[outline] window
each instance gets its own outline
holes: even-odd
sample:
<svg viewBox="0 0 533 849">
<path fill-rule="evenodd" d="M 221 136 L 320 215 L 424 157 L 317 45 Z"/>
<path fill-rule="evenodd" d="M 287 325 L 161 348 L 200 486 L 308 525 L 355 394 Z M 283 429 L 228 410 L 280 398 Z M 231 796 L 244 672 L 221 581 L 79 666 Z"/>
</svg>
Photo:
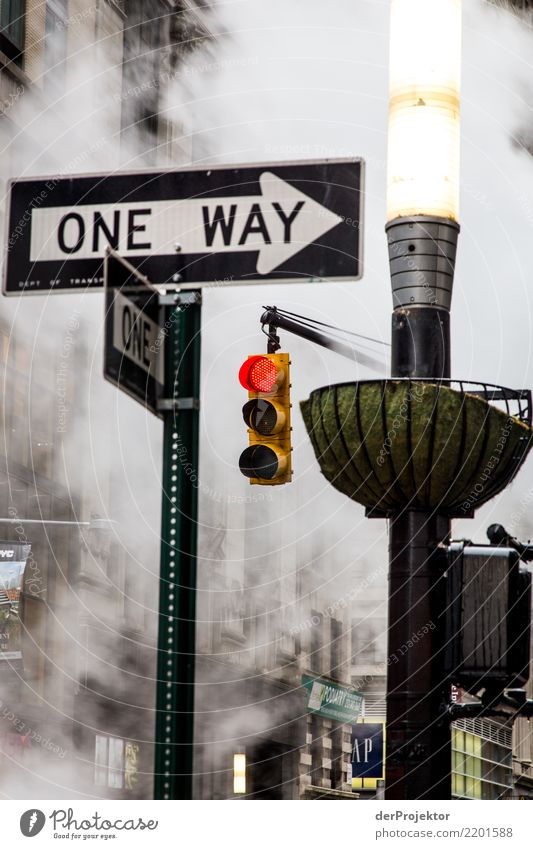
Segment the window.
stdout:
<svg viewBox="0 0 533 849">
<path fill-rule="evenodd" d="M 9 335 L 7 331 L 0 331 L 0 362 L 6 363 L 8 358 L 9 341 Z"/>
<path fill-rule="evenodd" d="M 322 633 L 323 615 L 316 610 L 311 610 L 311 621 L 312 625 L 310 639 L 309 668 L 316 673 L 322 673 Z"/>
<path fill-rule="evenodd" d="M 157 136 L 159 120 L 158 113 L 146 108 L 141 103 L 140 117 L 138 121 L 138 129 L 140 133 L 144 134 L 146 140 L 154 139 Z"/>
<path fill-rule="evenodd" d="M 24 34 L 25 0 L 0 0 L 0 47 L 10 59 L 17 60 L 21 59 L 24 46 Z"/>
<path fill-rule="evenodd" d="M 107 737 L 96 734 L 95 743 L 95 767 L 94 780 L 96 785 L 100 786 L 104 786 L 116 789 L 121 789 L 124 785 L 124 742 L 121 738 Z"/>
<path fill-rule="evenodd" d="M 97 786 L 107 786 L 108 774 L 108 738 L 97 735 L 95 739 L 95 774 L 94 781 Z"/>
<path fill-rule="evenodd" d="M 508 798 L 511 776 L 511 749 L 504 741 L 484 738 L 464 728 L 452 727 L 452 796 L 457 798 L 482 799 L 495 799 Z"/>
<path fill-rule="evenodd" d="M 161 41 L 160 32 L 161 24 L 160 12 L 156 5 L 144 3 L 141 13 L 141 18 L 139 32 L 142 45 L 142 52 L 156 50 L 160 47 Z"/>
<path fill-rule="evenodd" d="M 66 0 L 49 0 L 46 7 L 45 34 L 45 84 L 54 86 L 61 87 L 64 81 L 65 63 L 67 48 L 67 36 L 68 24 Z"/>
</svg>

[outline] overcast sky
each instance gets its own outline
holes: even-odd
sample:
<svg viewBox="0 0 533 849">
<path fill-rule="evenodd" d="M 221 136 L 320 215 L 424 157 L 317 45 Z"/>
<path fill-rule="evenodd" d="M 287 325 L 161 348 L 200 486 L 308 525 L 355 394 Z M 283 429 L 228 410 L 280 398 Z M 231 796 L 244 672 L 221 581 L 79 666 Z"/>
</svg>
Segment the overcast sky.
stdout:
<svg viewBox="0 0 533 849">
<path fill-rule="evenodd" d="M 197 53 L 189 62 L 179 86 L 171 94 L 170 103 L 177 113 L 189 110 L 195 127 L 194 151 L 197 160 L 226 162 L 313 159 L 329 156 L 362 156 L 366 162 L 366 183 L 364 239 L 365 267 L 363 279 L 357 283 L 238 288 L 208 292 L 205 299 L 204 368 L 204 437 L 219 461 L 209 469 L 231 493 L 243 488 L 235 461 L 246 438 L 239 420 L 242 393 L 233 375 L 246 354 L 265 350 L 258 323 L 262 303 L 274 303 L 388 341 L 391 305 L 385 233 L 386 149 L 388 78 L 388 0 L 333 0 L 325 6 L 317 0 L 298 2 L 238 0 L 217 5 L 214 28 L 222 31 L 210 54 Z M 533 133 L 532 88 L 533 34 L 530 28 L 480 0 L 464 0 L 461 233 L 452 313 L 453 377 L 520 387 L 533 387 L 531 344 L 531 286 L 533 278 L 533 159 L 512 141 Z M 321 480 L 298 413 L 295 418 L 295 488 L 318 496 L 320 516 L 342 515 L 342 520 L 357 524 L 363 545 L 383 536 L 386 523 L 364 521 L 362 508 L 354 505 L 346 512 L 341 497 Z M 292 353 L 294 400 L 306 397 L 311 389 L 326 383 L 374 376 L 339 357 L 283 334 L 282 343 Z M 455 523 L 455 534 L 483 537 L 489 521 L 507 522 L 517 509 L 522 517 L 513 530 L 533 534 L 533 523 L 527 523 L 528 508 L 519 500 L 533 485 L 533 461 L 529 461 L 512 488 L 479 512 L 474 521 Z M 224 435 L 208 424 L 214 420 L 222 386 L 229 405 L 224 404 Z M 273 490 L 281 509 L 286 493 Z"/>
</svg>

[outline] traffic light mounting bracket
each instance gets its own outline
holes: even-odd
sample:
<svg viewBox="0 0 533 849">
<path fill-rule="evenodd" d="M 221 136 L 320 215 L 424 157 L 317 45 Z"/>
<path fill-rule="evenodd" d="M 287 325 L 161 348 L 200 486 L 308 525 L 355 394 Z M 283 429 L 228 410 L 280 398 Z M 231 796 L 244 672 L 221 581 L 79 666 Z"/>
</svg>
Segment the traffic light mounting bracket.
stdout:
<svg viewBox="0 0 533 849">
<path fill-rule="evenodd" d="M 159 306 L 166 306 L 175 307 L 179 306 L 202 305 L 202 296 L 200 291 L 193 291 L 170 293 L 159 293 Z"/>
<path fill-rule="evenodd" d="M 498 524 L 491 524 L 487 530 L 487 536 L 492 545 L 513 548 L 518 552 L 520 559 L 525 562 L 529 562 L 533 561 L 533 546 L 529 541 L 526 545 L 510 535 L 502 525 Z"/>
<path fill-rule="evenodd" d="M 502 693 L 488 688 L 481 694 L 478 702 L 463 704 L 454 703 L 448 705 L 448 715 L 450 721 L 467 718 L 498 717 L 514 721 L 517 717 L 533 718 L 533 699 L 528 699 L 525 689 L 519 688 L 508 688 Z M 513 549 L 517 552 L 521 561 L 528 563 L 533 561 L 533 545 L 529 543 L 525 544 L 510 535 L 501 524 L 492 524 L 487 530 L 487 536 L 492 546 Z"/>
<path fill-rule="evenodd" d="M 157 409 L 161 411 L 175 411 L 196 410 L 200 409 L 200 398 L 185 397 L 187 398 L 162 398 L 157 401 Z"/>
<path fill-rule="evenodd" d="M 304 316 L 297 315 L 280 309 L 275 306 L 266 306 L 260 320 L 262 331 L 268 338 L 268 353 L 276 353 L 280 347 L 280 341 L 276 331 L 281 328 L 297 336 L 341 355 L 351 360 L 383 373 L 385 369 L 385 364 L 379 360 L 362 352 L 359 348 L 360 340 L 388 346 L 386 343 L 329 325 Z M 354 341 L 340 339 L 338 333 L 351 337 Z M 333 331 L 333 334 L 324 332 L 319 327 Z M 268 324 L 268 332 L 264 329 Z"/>
<path fill-rule="evenodd" d="M 527 699 L 525 690 L 519 689 L 512 689 L 494 699 L 490 700 L 486 697 L 478 703 L 458 704 L 450 704 L 448 710 L 450 721 L 466 718 L 502 717 L 508 720 L 520 717 L 529 718 L 533 717 L 533 699 Z"/>
</svg>

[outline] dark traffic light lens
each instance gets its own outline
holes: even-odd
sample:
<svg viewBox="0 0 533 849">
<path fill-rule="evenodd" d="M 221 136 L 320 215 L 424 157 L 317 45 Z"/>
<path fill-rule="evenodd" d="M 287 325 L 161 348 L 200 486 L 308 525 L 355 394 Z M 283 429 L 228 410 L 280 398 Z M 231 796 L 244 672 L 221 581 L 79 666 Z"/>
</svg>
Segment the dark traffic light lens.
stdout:
<svg viewBox="0 0 533 849">
<path fill-rule="evenodd" d="M 278 471 L 278 458 L 275 452 L 267 446 L 261 445 L 253 445 L 245 449 L 241 455 L 239 462 L 240 471 L 248 478 L 258 478 L 268 480 L 274 479 Z"/>
<path fill-rule="evenodd" d="M 254 430 L 261 435 L 269 435 L 275 430 L 278 420 L 278 413 L 274 405 L 267 401 L 260 399 L 249 401 L 243 408 L 243 417 L 246 425 Z"/>
</svg>

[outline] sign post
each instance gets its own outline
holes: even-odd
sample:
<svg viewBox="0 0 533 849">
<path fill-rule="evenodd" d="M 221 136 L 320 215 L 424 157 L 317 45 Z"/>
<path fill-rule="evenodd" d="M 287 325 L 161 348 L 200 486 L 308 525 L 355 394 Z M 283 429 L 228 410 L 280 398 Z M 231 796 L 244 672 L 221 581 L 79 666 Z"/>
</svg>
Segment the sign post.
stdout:
<svg viewBox="0 0 533 849">
<path fill-rule="evenodd" d="M 164 424 L 163 485 L 158 653 L 156 705 L 156 739 L 154 799 L 192 799 L 195 634 L 197 529 L 199 460 L 199 420 L 201 301 L 200 292 L 193 291 L 176 296 L 163 296 L 163 316 L 160 333 L 165 334 L 165 396 L 160 403 Z"/>
<path fill-rule="evenodd" d="M 196 592 L 196 548 L 200 364 L 201 297 L 198 291 L 163 294 L 112 249 L 107 251 L 104 273 L 106 297 L 104 376 L 164 421 L 163 448 L 161 545 L 156 700 L 155 799 L 192 799 L 195 626 Z"/>
</svg>

